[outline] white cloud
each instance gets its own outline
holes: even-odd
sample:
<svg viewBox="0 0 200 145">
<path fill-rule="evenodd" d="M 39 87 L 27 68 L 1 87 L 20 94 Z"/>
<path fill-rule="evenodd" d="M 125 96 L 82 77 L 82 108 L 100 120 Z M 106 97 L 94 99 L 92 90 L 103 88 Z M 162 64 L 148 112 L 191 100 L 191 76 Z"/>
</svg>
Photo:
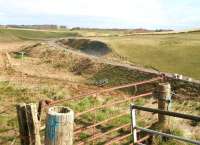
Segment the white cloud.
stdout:
<svg viewBox="0 0 200 145">
<path fill-rule="evenodd" d="M 7 14 L 3 17 L 7 17 L 9 20 L 14 17 L 16 21 L 18 17 L 22 19 L 23 16 L 38 19 L 33 16 L 44 16 L 44 22 L 47 18 L 45 20 L 45 16 L 50 16 L 55 18 L 57 14 L 57 16 L 64 21 L 65 16 L 88 16 L 95 17 L 101 19 L 105 18 L 115 20 L 120 23 L 120 21 L 126 23 L 130 25 L 141 27 L 147 27 L 168 26 L 174 26 L 184 22 L 189 24 L 189 20 L 196 24 L 199 19 L 200 12 L 197 4 L 193 3 L 192 0 L 189 2 L 178 0 L 124 0 L 5 0 L 0 0 L 0 8 L 1 12 L 3 12 L 0 16 Z M 91 23 L 88 19 L 88 23 Z"/>
<path fill-rule="evenodd" d="M 0 12 L 0 16 L 4 16 L 5 14 L 6 13 Z"/>
</svg>

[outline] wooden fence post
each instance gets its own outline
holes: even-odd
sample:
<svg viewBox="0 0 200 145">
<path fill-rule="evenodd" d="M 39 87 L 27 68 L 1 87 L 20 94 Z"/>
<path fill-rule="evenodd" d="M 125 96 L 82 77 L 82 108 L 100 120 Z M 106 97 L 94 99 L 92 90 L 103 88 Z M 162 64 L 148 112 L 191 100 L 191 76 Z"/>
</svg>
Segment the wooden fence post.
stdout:
<svg viewBox="0 0 200 145">
<path fill-rule="evenodd" d="M 167 111 L 171 108 L 168 108 L 172 105 L 170 104 L 171 102 L 171 87 L 169 83 L 159 83 L 157 89 L 158 106 L 158 109 Z M 169 119 L 170 118 L 166 116 L 161 114 L 158 114 L 158 123 L 159 123 L 161 127 L 165 127 L 166 124 Z"/>
<path fill-rule="evenodd" d="M 131 113 L 132 125 L 132 132 L 133 140 L 133 144 L 137 143 L 137 131 L 135 127 L 136 127 L 136 109 L 132 109 L 132 104 L 130 108 Z"/>
<path fill-rule="evenodd" d="M 30 135 L 30 142 L 31 140 L 30 144 L 33 145 L 41 145 L 40 134 L 40 121 L 38 119 L 38 115 L 37 108 L 36 104 L 28 104 L 27 106 L 26 104 L 27 114 L 28 120 L 28 124 Z"/>
<path fill-rule="evenodd" d="M 27 120 L 26 109 L 26 104 L 24 103 L 22 103 L 16 106 L 17 112 L 18 121 L 19 127 L 20 137 L 21 141 L 21 145 L 30 145 L 29 135 L 28 128 Z"/>
<path fill-rule="evenodd" d="M 73 143 L 73 132 L 74 116 L 74 112 L 69 108 L 60 106 L 57 106 L 49 108 L 46 124 L 45 135 L 45 145 L 72 145 Z"/>
<path fill-rule="evenodd" d="M 19 129 L 21 141 L 21 145 L 41 145 L 39 130 L 40 126 L 40 122 L 38 121 L 37 114 L 37 109 L 36 104 L 28 104 L 22 103 L 16 106 L 17 112 L 18 121 L 19 125 Z"/>
</svg>

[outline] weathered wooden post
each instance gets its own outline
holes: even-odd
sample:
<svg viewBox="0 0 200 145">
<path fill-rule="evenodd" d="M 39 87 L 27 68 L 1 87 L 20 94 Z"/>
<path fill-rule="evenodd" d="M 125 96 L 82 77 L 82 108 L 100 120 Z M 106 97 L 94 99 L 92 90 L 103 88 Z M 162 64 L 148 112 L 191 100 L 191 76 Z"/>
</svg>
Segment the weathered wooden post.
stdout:
<svg viewBox="0 0 200 145">
<path fill-rule="evenodd" d="M 72 145 L 73 143 L 73 133 L 74 115 L 74 111 L 69 108 L 60 106 L 57 106 L 49 108 L 46 124 L 45 135 L 45 145 Z"/>
<path fill-rule="evenodd" d="M 16 106 L 17 112 L 18 121 L 19 125 L 19 129 L 21 141 L 21 145 L 41 145 L 39 130 L 40 126 L 40 123 L 37 116 L 37 109 L 36 104 L 28 104 L 22 103 Z"/>
<path fill-rule="evenodd" d="M 132 107 L 133 103 L 130 107 L 131 116 L 132 124 L 132 132 L 133 140 L 133 144 L 137 143 L 137 136 L 136 123 L 136 109 L 132 109 Z"/>
<path fill-rule="evenodd" d="M 30 135 L 31 141 L 31 145 L 41 145 L 40 134 L 40 121 L 38 119 L 38 115 L 37 108 L 36 104 L 28 104 L 27 106 L 26 104 L 27 114 L 28 120 L 28 124 Z"/>
<path fill-rule="evenodd" d="M 28 142 L 30 142 L 29 138 L 28 125 L 27 121 L 26 108 L 26 104 L 24 103 L 22 103 L 16 106 L 17 112 L 18 121 L 19 127 L 20 137 L 21 141 L 21 145 L 27 145 L 31 144 Z"/>
<path fill-rule="evenodd" d="M 157 88 L 157 92 L 156 95 L 157 93 L 158 103 L 158 109 L 167 111 L 170 110 L 171 104 L 171 87 L 169 83 L 159 83 Z M 168 120 L 169 122 L 169 117 L 166 116 L 161 114 L 158 114 L 158 123 L 159 123 L 161 127 L 165 127 L 165 126 L 167 122 Z"/>
<path fill-rule="evenodd" d="M 158 109 L 161 110 L 166 110 L 164 111 L 170 110 L 171 104 L 171 87 L 169 83 L 159 83 L 156 88 L 155 90 L 154 97 L 157 98 L 158 105 Z M 167 129 L 168 122 L 170 121 L 170 117 L 164 116 L 166 115 L 158 114 L 158 122 L 154 123 L 150 128 L 154 130 L 158 130 L 165 131 L 165 129 Z M 152 145 L 153 143 L 153 138 L 155 137 L 151 136 L 148 140 L 148 144 Z"/>
</svg>

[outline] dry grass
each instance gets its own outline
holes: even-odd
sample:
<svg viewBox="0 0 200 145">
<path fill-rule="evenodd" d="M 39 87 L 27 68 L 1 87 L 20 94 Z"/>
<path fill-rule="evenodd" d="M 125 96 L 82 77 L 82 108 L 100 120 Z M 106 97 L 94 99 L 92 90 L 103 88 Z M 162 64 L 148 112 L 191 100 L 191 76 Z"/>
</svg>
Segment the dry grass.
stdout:
<svg viewBox="0 0 200 145">
<path fill-rule="evenodd" d="M 19 42 L 0 42 L 0 52 L 9 52 L 16 51 L 20 49 L 22 49 L 20 48 L 27 45 L 31 45 L 29 44 L 33 43 L 28 41 L 24 42 L 20 41 L 22 42 L 17 41 Z"/>
</svg>

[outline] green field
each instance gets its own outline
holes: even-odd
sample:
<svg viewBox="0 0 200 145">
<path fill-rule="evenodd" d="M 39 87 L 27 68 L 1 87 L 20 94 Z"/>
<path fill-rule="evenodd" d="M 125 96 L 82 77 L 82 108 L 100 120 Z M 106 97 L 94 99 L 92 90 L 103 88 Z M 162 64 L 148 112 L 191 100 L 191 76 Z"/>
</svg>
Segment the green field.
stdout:
<svg viewBox="0 0 200 145">
<path fill-rule="evenodd" d="M 165 35 L 135 35 L 127 37 L 111 37 L 97 38 L 109 44 L 111 48 L 115 51 L 120 55 L 128 58 L 128 60 L 136 64 L 139 64 L 146 67 L 153 67 L 161 71 L 168 72 L 177 73 L 192 77 L 200 80 L 200 32 L 194 33 L 171 34 Z"/>
<path fill-rule="evenodd" d="M 0 32 L 0 42 L 11 41 L 29 40 L 35 40 L 51 38 L 57 38 L 73 36 L 81 36 L 76 32 L 72 32 L 67 30 L 65 31 L 48 31 L 32 30 L 28 30 L 12 29 L 2 29 L 1 27 Z"/>
</svg>

